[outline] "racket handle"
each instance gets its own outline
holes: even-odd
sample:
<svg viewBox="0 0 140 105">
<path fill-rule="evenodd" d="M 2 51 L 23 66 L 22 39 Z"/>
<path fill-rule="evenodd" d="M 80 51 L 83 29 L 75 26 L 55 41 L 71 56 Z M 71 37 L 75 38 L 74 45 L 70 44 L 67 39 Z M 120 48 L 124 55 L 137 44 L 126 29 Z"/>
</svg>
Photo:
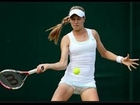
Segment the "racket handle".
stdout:
<svg viewBox="0 0 140 105">
<path fill-rule="evenodd" d="M 30 75 L 33 74 L 37 72 L 37 69 L 35 69 L 28 71 L 29 76 Z"/>
<path fill-rule="evenodd" d="M 37 72 L 37 69 L 32 69 L 34 70 L 30 70 L 28 73 L 29 75 L 33 74 Z M 44 66 L 41 66 L 41 70 L 44 70 Z"/>
</svg>

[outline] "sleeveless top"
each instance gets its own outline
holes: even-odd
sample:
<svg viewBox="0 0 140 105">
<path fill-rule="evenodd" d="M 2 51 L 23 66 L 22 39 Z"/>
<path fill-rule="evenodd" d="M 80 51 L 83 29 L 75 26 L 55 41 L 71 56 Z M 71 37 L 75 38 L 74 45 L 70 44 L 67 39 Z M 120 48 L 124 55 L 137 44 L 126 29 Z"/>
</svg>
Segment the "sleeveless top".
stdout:
<svg viewBox="0 0 140 105">
<path fill-rule="evenodd" d="M 86 29 L 86 30 L 88 34 L 88 40 L 81 42 L 76 41 L 75 37 L 74 36 L 72 30 L 71 32 L 67 34 L 70 40 L 69 51 L 70 61 L 65 71 L 64 76 L 60 79 L 62 80 L 66 79 L 72 82 L 81 82 L 82 84 L 82 81 L 88 82 L 93 81 L 94 77 L 95 68 L 96 52 L 96 48 L 97 44 L 95 38 L 93 37 L 92 30 L 87 28 Z M 73 69 L 76 67 L 80 68 L 80 73 L 77 75 L 76 76 L 73 72 Z"/>
</svg>

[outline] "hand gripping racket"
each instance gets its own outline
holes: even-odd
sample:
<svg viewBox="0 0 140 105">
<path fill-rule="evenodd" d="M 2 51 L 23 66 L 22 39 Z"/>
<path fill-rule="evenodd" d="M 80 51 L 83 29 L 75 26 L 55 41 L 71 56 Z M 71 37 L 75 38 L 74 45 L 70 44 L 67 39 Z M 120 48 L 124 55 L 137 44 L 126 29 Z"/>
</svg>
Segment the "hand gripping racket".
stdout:
<svg viewBox="0 0 140 105">
<path fill-rule="evenodd" d="M 37 69 L 33 69 L 28 71 L 20 71 L 12 69 L 4 69 L 6 70 L 2 70 L 0 73 L 0 84 L 6 88 L 9 89 L 13 90 L 18 89 L 22 87 L 25 81 L 29 75 L 36 73 Z M 41 69 L 44 70 L 44 68 L 42 65 Z"/>
</svg>

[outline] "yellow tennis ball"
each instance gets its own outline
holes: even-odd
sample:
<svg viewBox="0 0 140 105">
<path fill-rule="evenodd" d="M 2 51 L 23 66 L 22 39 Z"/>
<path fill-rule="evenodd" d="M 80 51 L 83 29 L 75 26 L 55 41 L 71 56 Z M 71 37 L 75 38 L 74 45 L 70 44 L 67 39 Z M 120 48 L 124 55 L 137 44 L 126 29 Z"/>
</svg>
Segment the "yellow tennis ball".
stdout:
<svg viewBox="0 0 140 105">
<path fill-rule="evenodd" d="M 77 67 L 73 69 L 73 73 L 76 75 L 78 75 L 80 72 L 80 68 Z"/>
</svg>

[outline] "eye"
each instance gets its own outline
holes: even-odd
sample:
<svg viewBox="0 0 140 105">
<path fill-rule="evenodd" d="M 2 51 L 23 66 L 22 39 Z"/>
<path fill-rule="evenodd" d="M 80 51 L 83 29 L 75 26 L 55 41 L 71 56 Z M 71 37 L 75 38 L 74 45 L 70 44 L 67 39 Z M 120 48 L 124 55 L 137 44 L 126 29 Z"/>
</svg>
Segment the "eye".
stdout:
<svg viewBox="0 0 140 105">
<path fill-rule="evenodd" d="M 81 20 L 81 18 L 77 18 L 77 20 Z"/>
<path fill-rule="evenodd" d="M 71 20 L 75 20 L 75 18 L 71 18 Z"/>
</svg>

